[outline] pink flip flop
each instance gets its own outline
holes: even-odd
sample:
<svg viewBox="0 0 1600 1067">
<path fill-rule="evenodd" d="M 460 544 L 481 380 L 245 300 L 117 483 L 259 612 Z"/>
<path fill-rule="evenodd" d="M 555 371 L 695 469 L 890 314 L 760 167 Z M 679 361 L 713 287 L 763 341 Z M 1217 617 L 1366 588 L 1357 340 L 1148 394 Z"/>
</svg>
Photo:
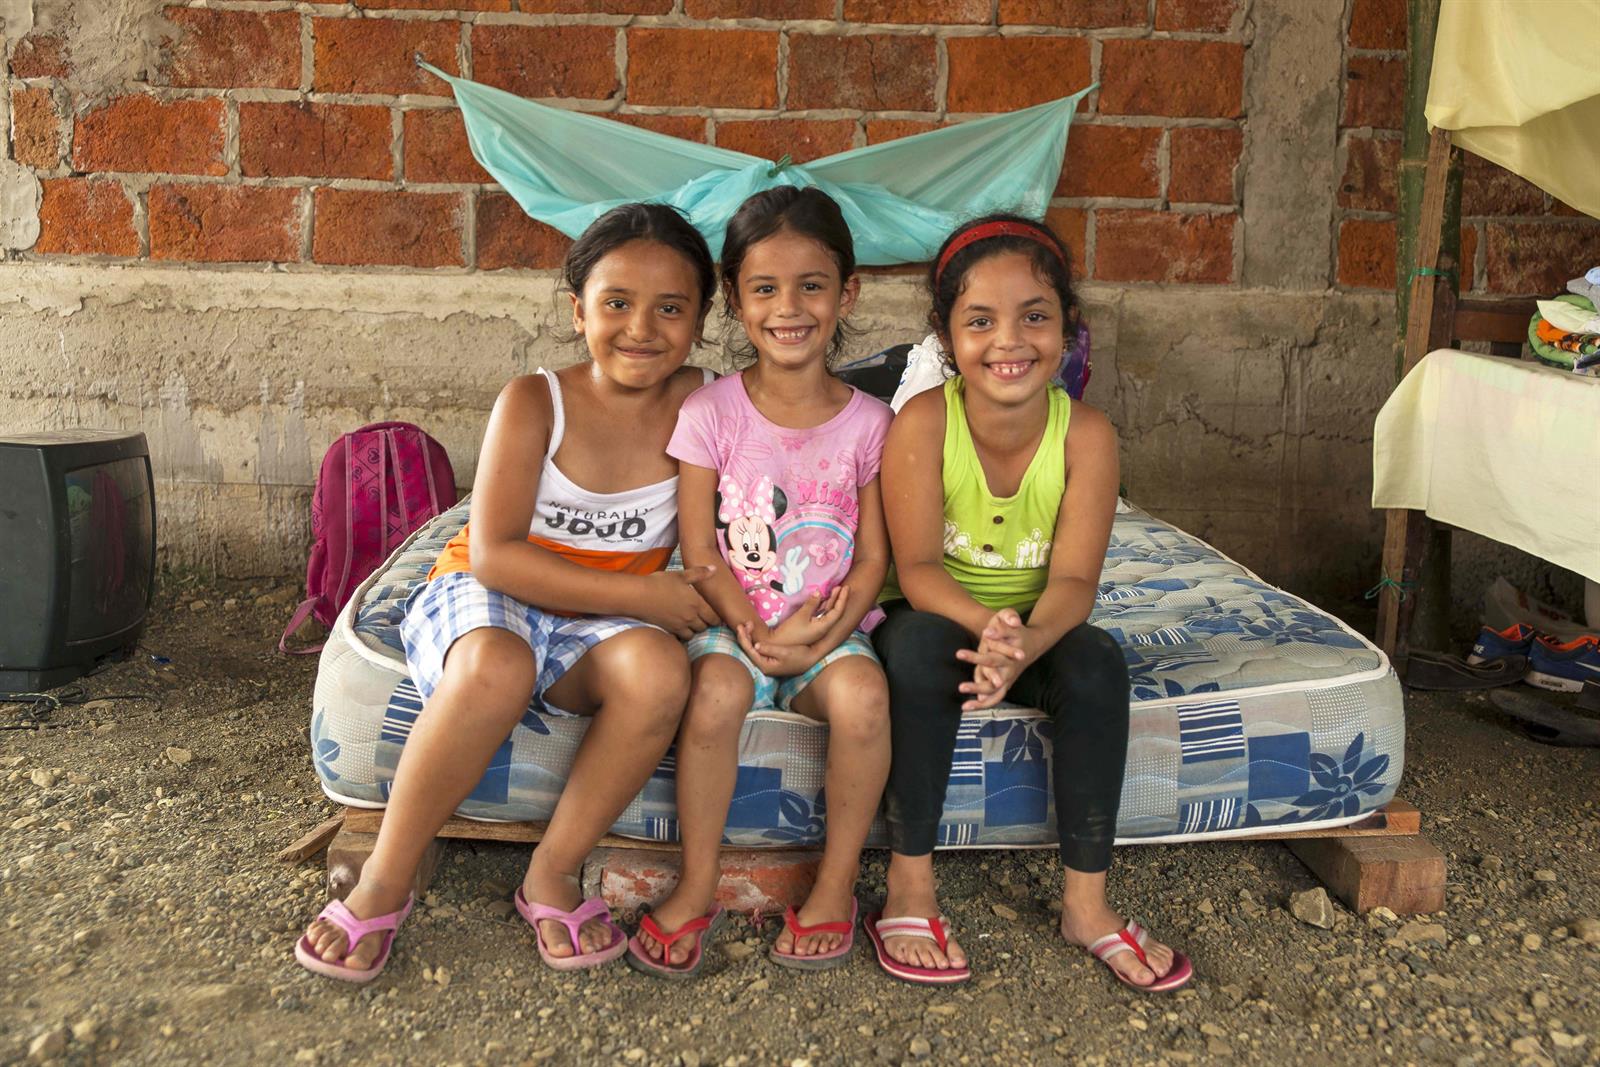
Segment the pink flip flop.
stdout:
<svg viewBox="0 0 1600 1067">
<path fill-rule="evenodd" d="M 514 895 L 514 904 L 521 915 L 534 930 L 538 949 L 543 962 L 554 970 L 567 971 L 595 967 L 615 959 L 625 951 L 627 943 L 626 934 L 612 921 L 609 909 L 601 897 L 588 898 L 569 913 L 548 905 L 527 902 L 520 885 Z M 583 924 L 597 918 L 612 931 L 612 939 L 604 948 L 588 953 L 576 953 L 565 957 L 553 955 L 546 944 L 539 923 L 543 921 L 557 921 L 567 928 L 571 946 L 575 949 L 580 945 L 579 931 Z"/>
<path fill-rule="evenodd" d="M 683 937 L 698 934 L 690 954 L 681 964 L 671 965 L 664 959 L 658 960 L 651 958 L 636 933 L 628 942 L 627 963 L 634 969 L 650 976 L 672 980 L 686 980 L 696 976 L 704 963 L 706 942 L 719 930 L 726 918 L 726 910 L 720 905 L 713 905 L 712 909 L 703 915 L 685 923 L 670 934 L 663 932 L 651 914 L 644 915 L 640 922 L 640 932 L 648 935 L 667 949 L 675 942 Z"/>
<path fill-rule="evenodd" d="M 1143 948 L 1148 935 L 1137 922 L 1130 920 L 1122 930 L 1098 939 L 1086 949 L 1104 964 L 1123 984 L 1142 992 L 1166 992 L 1178 989 L 1187 984 L 1193 976 L 1192 964 L 1185 955 L 1175 950 L 1173 962 L 1167 974 L 1156 978 L 1151 984 L 1141 985 L 1129 979 L 1109 964 L 1110 959 L 1119 953 L 1132 952 L 1140 962 L 1154 973 L 1154 967 L 1149 963 Z"/>
<path fill-rule="evenodd" d="M 387 964 L 396 932 L 413 908 L 414 896 L 409 895 L 405 904 L 400 910 L 365 920 L 356 918 L 341 900 L 331 900 L 315 918 L 331 923 L 346 934 L 347 946 L 343 961 L 365 936 L 378 931 L 386 931 L 379 953 L 370 966 L 362 971 L 322 959 L 304 934 L 296 944 L 294 951 L 297 961 L 309 971 L 338 980 L 354 983 L 366 983 L 377 977 Z"/>
<path fill-rule="evenodd" d="M 841 944 L 829 952 L 803 956 L 792 952 L 780 952 L 775 945 L 769 950 L 769 958 L 778 965 L 801 970 L 822 970 L 834 968 L 846 964 L 854 946 L 854 934 L 858 913 L 858 902 L 852 897 L 852 909 L 849 921 L 825 922 L 807 926 L 800 923 L 795 909 L 791 906 L 786 909 L 784 915 L 784 925 L 798 941 L 800 937 L 822 933 L 839 933 L 845 935 Z"/>
<path fill-rule="evenodd" d="M 887 938 L 893 936 L 906 936 L 923 938 L 934 941 L 942 952 L 947 952 L 948 928 L 942 917 L 927 918 L 909 917 L 883 918 L 880 911 L 866 916 L 863 925 L 873 944 L 879 965 L 892 976 L 909 983 L 935 985 L 956 984 L 968 980 L 971 975 L 970 966 L 942 969 L 922 967 L 897 961 L 888 953 L 885 943 Z"/>
</svg>

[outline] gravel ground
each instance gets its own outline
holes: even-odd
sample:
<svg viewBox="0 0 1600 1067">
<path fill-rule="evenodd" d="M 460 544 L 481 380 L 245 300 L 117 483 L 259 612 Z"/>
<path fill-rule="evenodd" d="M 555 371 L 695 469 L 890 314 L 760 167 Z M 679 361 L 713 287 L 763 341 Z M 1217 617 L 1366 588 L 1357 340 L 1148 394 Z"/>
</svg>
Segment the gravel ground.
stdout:
<svg viewBox="0 0 1600 1067">
<path fill-rule="evenodd" d="M 1193 987 L 1166 999 L 1133 993 L 1053 937 L 1057 880 L 1048 852 L 963 853 L 941 859 L 945 901 L 978 972 L 967 987 L 938 991 L 895 984 L 862 952 L 843 969 L 811 976 L 780 970 L 763 959 L 774 930 L 736 921 L 715 948 L 704 979 L 687 985 L 653 982 L 617 964 L 597 974 L 564 977 L 544 969 L 506 897 L 526 862 L 522 847 L 451 842 L 430 894 L 406 927 L 384 977 L 359 991 L 305 974 L 291 960 L 291 942 L 324 900 L 321 858 L 294 867 L 273 861 L 277 850 L 330 814 L 307 760 L 306 727 L 315 657 L 285 659 L 270 650 L 297 591 L 290 587 L 166 585 L 139 655 L 84 682 L 90 702 L 56 709 L 50 729 L 0 732 L 0 1063 L 596 1063 L 708 1065 L 834 1063 L 1264 1063 L 1600 1064 L 1600 805 L 1600 750 L 1546 748 L 1524 740 L 1484 698 L 1410 694 L 1405 797 L 1423 809 L 1425 831 L 1450 859 L 1447 911 L 1421 918 L 1359 917 L 1335 906 L 1332 930 L 1305 924 L 1288 911 L 1290 895 L 1318 884 L 1284 847 L 1264 842 L 1119 849 L 1112 901 L 1191 954 L 1199 972 Z M 863 891 L 881 891 L 884 854 L 869 853 Z M 92 703 L 98 696 L 140 693 L 162 700 Z M 0 725 L 15 725 L 22 708 L 0 704 Z"/>
</svg>

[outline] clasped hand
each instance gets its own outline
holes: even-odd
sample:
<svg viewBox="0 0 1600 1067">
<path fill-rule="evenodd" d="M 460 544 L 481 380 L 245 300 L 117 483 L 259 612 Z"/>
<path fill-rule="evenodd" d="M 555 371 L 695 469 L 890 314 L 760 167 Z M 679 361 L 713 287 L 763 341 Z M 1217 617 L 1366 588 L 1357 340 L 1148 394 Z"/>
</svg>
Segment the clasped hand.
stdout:
<svg viewBox="0 0 1600 1067">
<path fill-rule="evenodd" d="M 1032 660 L 1028 650 L 1028 632 L 1020 616 L 1014 609 L 1007 608 L 995 613 L 984 627 L 977 650 L 960 649 L 956 654 L 958 659 L 973 665 L 973 680 L 959 684 L 959 691 L 973 697 L 962 704 L 962 711 L 971 711 L 992 708 L 1003 700 L 1016 679 Z"/>
<path fill-rule="evenodd" d="M 848 588 L 839 584 L 825 597 L 811 596 L 794 612 L 776 627 L 770 628 L 760 621 L 742 623 L 735 630 L 741 648 L 756 666 L 771 677 L 788 677 L 802 674 L 816 664 L 827 650 L 816 647 L 842 615 L 849 596 Z"/>
</svg>

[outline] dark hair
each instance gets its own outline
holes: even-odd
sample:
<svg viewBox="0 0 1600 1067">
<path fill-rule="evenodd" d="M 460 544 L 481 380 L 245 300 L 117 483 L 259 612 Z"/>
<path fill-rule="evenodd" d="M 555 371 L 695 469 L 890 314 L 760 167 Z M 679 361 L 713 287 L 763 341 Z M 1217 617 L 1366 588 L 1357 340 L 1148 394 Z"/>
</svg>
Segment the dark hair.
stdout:
<svg viewBox="0 0 1600 1067">
<path fill-rule="evenodd" d="M 721 277 L 725 298 L 724 315 L 730 320 L 738 322 L 738 277 L 748 250 L 755 244 L 785 229 L 816 241 L 828 251 L 836 263 L 842 284 L 857 271 L 852 235 L 837 202 L 818 188 L 783 185 L 753 194 L 742 203 L 727 224 L 721 259 Z M 754 348 L 735 331 L 730 331 L 724 345 L 739 361 L 748 362 L 755 358 Z M 842 318 L 837 324 L 827 354 L 830 363 L 841 354 L 850 332 Z"/>
<path fill-rule="evenodd" d="M 1059 298 L 1064 318 L 1063 328 L 1069 339 L 1079 311 L 1077 297 L 1071 283 L 1071 254 L 1066 244 L 1047 227 L 1036 220 L 1009 213 L 996 213 L 962 224 L 943 242 L 929 269 L 928 286 L 931 297 L 929 324 L 942 341 L 950 338 L 950 314 L 965 285 L 967 272 L 980 261 L 998 254 L 1016 252 L 1027 256 L 1037 275 L 1048 282 Z M 1020 225 L 1037 232 L 1049 243 L 1043 244 L 1028 237 L 1002 234 L 977 240 L 956 252 L 940 270 L 947 248 L 973 227 L 994 222 L 1005 222 Z M 953 362 L 953 353 L 946 352 L 946 362 Z"/>
<path fill-rule="evenodd" d="M 563 263 L 564 284 L 581 299 L 583 288 L 591 272 L 604 256 L 630 241 L 645 240 L 657 242 L 681 254 L 694 270 L 699 287 L 699 313 L 702 318 L 712 302 L 715 291 L 715 266 L 704 238 L 679 211 L 667 205 L 648 203 L 628 203 L 611 209 L 594 221 L 570 247 Z"/>
</svg>

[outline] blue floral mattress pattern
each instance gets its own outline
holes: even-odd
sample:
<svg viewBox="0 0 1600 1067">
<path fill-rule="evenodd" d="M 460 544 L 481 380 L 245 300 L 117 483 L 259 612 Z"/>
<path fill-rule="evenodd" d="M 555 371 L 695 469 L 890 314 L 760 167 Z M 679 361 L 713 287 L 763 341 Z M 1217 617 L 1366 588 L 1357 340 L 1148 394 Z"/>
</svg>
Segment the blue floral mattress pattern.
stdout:
<svg viewBox="0 0 1600 1067">
<path fill-rule="evenodd" d="M 1118 841 L 1174 841 L 1245 834 L 1271 826 L 1331 825 L 1361 817 L 1391 799 L 1402 774 L 1404 728 L 1400 685 L 1382 652 L 1331 616 L 1260 580 L 1204 543 L 1138 510 L 1117 515 L 1092 621 L 1119 640 L 1130 667 L 1132 709 L 1127 769 L 1118 823 Z M 415 533 L 352 598 L 323 651 L 314 696 L 311 738 L 315 766 L 329 798 L 357 806 L 381 806 L 422 701 L 406 673 L 397 630 L 406 603 L 447 540 L 467 521 L 467 500 Z M 1043 846 L 1056 844 L 1048 765 L 1050 745 L 1036 710 L 1004 706 L 964 719 L 939 834 L 941 845 L 951 847 Z M 826 727 L 794 714 L 762 711 L 747 719 L 726 841 L 742 847 L 819 844 L 824 828 Z M 549 819 L 587 721 L 542 715 L 530 708 L 459 813 L 499 821 Z M 675 759 L 670 753 L 612 830 L 621 836 L 675 841 Z M 880 819 L 870 843 L 884 846 L 888 835 Z"/>
</svg>

